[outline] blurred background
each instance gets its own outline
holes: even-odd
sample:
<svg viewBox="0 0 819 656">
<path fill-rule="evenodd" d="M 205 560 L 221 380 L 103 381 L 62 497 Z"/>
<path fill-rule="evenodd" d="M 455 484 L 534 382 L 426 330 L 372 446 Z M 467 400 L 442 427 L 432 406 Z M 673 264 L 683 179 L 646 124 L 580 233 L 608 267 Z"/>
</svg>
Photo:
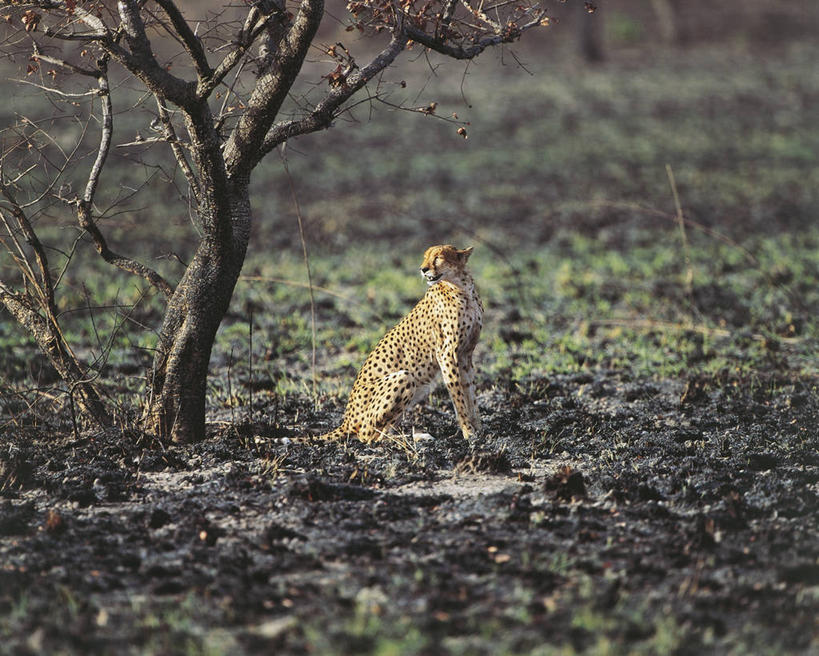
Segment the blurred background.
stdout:
<svg viewBox="0 0 819 656">
<path fill-rule="evenodd" d="M 755 0 L 739 3 L 634 0 L 602 2 L 589 15 L 582 3 L 553 3 L 554 24 L 468 64 L 411 51 L 388 75 L 384 85 L 406 82 L 406 89 L 393 88 L 389 100 L 412 108 L 437 103 L 435 116 L 466 121 L 467 140 L 457 135 L 459 125 L 373 103 L 360 104 L 331 131 L 291 142 L 287 155 L 312 242 L 334 250 L 367 238 L 418 239 L 416 249 L 427 243 L 480 237 L 508 245 L 542 243 L 564 228 L 590 230 L 600 239 L 623 239 L 634 225 L 657 226 L 658 218 L 610 202 L 633 202 L 674 213 L 666 166 L 673 167 L 685 213 L 692 219 L 730 231 L 789 229 L 811 223 L 817 204 L 817 134 L 811 117 L 817 91 L 816 53 L 819 7 L 813 3 Z M 255 247 L 295 238 L 290 195 L 274 156 L 256 178 L 260 238 Z M 339 28 L 327 40 L 341 41 L 354 52 L 365 43 Z"/>
<path fill-rule="evenodd" d="M 819 5 L 798 0 L 748 0 L 742 3 L 695 0 L 630 0 L 562 3 L 546 3 L 554 24 L 525 34 L 520 42 L 488 51 L 471 63 L 458 62 L 414 48 L 368 90 L 390 103 L 360 101 L 328 131 L 291 141 L 285 151 L 310 241 L 320 248 L 339 249 L 366 238 L 418 239 L 411 247 L 470 235 L 532 244 L 549 239 L 561 226 L 624 229 L 630 221 L 647 218 L 601 202 L 630 200 L 673 211 L 665 164 L 673 166 L 686 213 L 697 220 L 734 229 L 796 225 L 811 218 L 816 199 L 816 132 L 811 111 L 817 94 L 816 62 Z M 180 233 L 168 236 L 181 257 L 192 247 L 185 184 L 162 145 L 138 147 L 132 143 L 149 135 L 156 108 L 145 102 L 137 85 L 126 83 L 114 95 L 118 144 L 104 180 L 109 203 L 128 197 L 106 227 L 114 240 L 133 247 L 138 225 L 180 226 Z M 9 100 L 0 110 L 4 127 L 24 116 L 37 120 L 60 114 L 53 126 L 66 146 L 79 138 L 81 127 L 70 115 L 88 115 L 84 102 L 68 108 L 13 78 L 70 86 L 74 80 L 49 78 L 47 70 L 27 71 L 29 49 L 24 42 L 4 65 Z M 342 2 L 330 1 L 317 45 L 283 116 L 306 100 L 320 99 L 335 64 L 321 48 L 343 43 L 361 64 L 387 39 L 349 29 L 352 21 Z M 256 253 L 298 244 L 291 189 L 279 155 L 272 154 L 255 176 Z M 181 2 L 187 16 L 207 18 L 223 8 L 220 2 Z M 179 69 L 174 47 L 154 37 L 154 47 Z M 145 256 L 157 256 L 153 237 L 142 247 Z M 428 107 L 435 102 L 434 115 L 397 110 Z M 92 153 L 98 136 L 91 131 L 86 140 Z M 225 23 L 243 7 L 228 8 Z"/>
</svg>

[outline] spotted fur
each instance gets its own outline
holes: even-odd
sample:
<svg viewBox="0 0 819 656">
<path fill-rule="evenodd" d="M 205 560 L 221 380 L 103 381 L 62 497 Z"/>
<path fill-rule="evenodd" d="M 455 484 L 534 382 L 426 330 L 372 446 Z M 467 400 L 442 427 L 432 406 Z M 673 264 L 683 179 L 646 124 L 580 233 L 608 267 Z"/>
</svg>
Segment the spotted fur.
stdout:
<svg viewBox="0 0 819 656">
<path fill-rule="evenodd" d="M 483 307 L 472 278 L 465 266 L 473 248 L 459 250 L 449 244 L 427 248 L 420 269 L 429 286 L 424 296 L 406 316 L 380 340 L 365 362 L 356 379 L 348 401 L 341 426 L 321 437 L 328 439 L 355 437 L 366 443 L 381 439 L 405 410 L 427 394 L 434 378 L 440 370 L 454 405 L 459 425 L 464 438 L 469 439 L 480 430 L 480 421 L 475 395 L 475 371 L 471 358 L 482 328 Z"/>
</svg>

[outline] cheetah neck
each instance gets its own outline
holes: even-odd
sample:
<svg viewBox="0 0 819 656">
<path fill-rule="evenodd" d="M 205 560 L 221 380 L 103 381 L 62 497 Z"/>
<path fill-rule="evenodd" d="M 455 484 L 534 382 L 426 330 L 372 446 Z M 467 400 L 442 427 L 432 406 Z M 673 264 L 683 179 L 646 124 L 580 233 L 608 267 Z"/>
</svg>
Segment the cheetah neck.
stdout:
<svg viewBox="0 0 819 656">
<path fill-rule="evenodd" d="M 446 280 L 441 280 L 433 285 L 438 286 L 443 289 L 449 289 L 454 292 L 464 295 L 471 299 L 478 299 L 478 294 L 472 276 L 466 271 L 462 271 L 458 275 Z"/>
</svg>

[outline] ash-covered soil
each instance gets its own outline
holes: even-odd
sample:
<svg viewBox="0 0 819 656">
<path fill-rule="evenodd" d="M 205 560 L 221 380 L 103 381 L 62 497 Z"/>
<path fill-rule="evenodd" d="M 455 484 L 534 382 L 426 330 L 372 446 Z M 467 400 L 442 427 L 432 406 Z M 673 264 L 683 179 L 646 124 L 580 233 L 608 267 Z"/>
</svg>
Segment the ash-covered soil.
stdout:
<svg viewBox="0 0 819 656">
<path fill-rule="evenodd" d="M 297 426 L 262 421 L 212 425 L 210 438 L 196 445 L 166 447 L 139 433 L 119 430 L 78 436 L 31 427 L 9 430 L 0 447 L 0 653 L 340 653 L 499 654 L 562 648 L 575 651 L 667 653 L 816 653 L 819 603 L 819 538 L 817 525 L 819 396 L 816 381 L 759 372 L 751 380 L 724 374 L 679 381 L 633 380 L 616 370 L 485 384 L 479 396 L 487 435 L 470 445 L 459 436 L 443 389 L 415 415 L 412 423 L 436 436 L 433 440 L 404 438 L 379 445 L 286 442 Z M 299 427 L 333 425 L 342 408 L 314 411 L 306 400 L 293 398 L 279 404 L 275 417 L 298 417 Z M 273 416 L 272 409 L 258 406 L 254 417 Z"/>
</svg>

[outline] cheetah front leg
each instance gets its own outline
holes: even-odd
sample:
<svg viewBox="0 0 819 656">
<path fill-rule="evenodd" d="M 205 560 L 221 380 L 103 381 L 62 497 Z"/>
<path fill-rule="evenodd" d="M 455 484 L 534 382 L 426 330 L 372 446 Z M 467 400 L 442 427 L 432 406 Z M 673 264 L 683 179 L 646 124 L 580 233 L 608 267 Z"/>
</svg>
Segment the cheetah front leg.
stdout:
<svg viewBox="0 0 819 656">
<path fill-rule="evenodd" d="M 463 357 L 463 367 L 465 371 L 467 390 L 467 395 L 466 395 L 468 416 L 471 418 L 471 422 L 475 428 L 476 433 L 480 432 L 481 426 L 480 416 L 477 404 L 475 385 L 475 368 L 472 362 L 471 352 Z"/>
<path fill-rule="evenodd" d="M 444 348 L 437 358 L 441 369 L 444 381 L 454 405 L 458 422 L 464 438 L 468 440 L 480 431 L 480 420 L 475 400 L 474 379 L 474 369 L 471 364 L 471 356 L 467 355 L 468 366 L 458 361 L 457 350 L 453 348 Z"/>
</svg>

